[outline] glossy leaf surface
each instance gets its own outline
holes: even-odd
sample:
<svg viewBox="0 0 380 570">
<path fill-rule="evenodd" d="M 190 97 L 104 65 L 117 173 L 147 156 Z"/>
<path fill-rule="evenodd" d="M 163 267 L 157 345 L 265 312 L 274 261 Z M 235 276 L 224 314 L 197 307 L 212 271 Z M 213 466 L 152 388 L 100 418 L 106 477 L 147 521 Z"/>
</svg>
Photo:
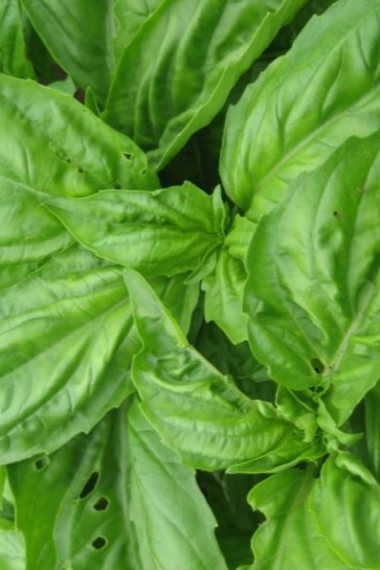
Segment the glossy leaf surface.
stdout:
<svg viewBox="0 0 380 570">
<path fill-rule="evenodd" d="M 182 186 L 164 189 L 153 192 L 139 191 L 104 191 L 83 199 L 58 198 L 47 203 L 48 209 L 56 215 L 79 242 L 99 256 L 124 266 L 137 269 L 150 277 L 172 275 L 198 269 L 206 259 L 210 257 L 223 242 L 226 210 L 221 198 L 219 188 L 212 198 L 190 183 L 186 183 Z"/>
<path fill-rule="evenodd" d="M 378 351 L 379 325 L 378 304 L 378 263 L 380 248 L 379 215 L 380 135 L 375 134 L 366 139 L 349 141 L 318 169 L 298 179 L 289 189 L 284 205 L 262 220 L 252 241 L 248 263 L 249 277 L 246 292 L 245 308 L 250 317 L 249 332 L 252 350 L 257 360 L 267 366 L 273 379 L 289 387 L 300 389 L 318 385 L 325 390 L 325 404 L 334 418 L 340 424 L 348 417 L 356 405 L 378 380 L 380 372 L 380 361 Z"/>
<path fill-rule="evenodd" d="M 0 443 L 2 464 L 13 462 L 40 452 L 49 452 L 56 449 L 78 432 L 89 430 L 108 410 L 117 405 L 131 392 L 128 365 L 139 343 L 132 330 L 133 323 L 127 292 L 119 270 L 106 264 L 89 253 L 75 246 L 49 262 L 41 269 L 19 284 L 0 293 L 0 351 L 1 355 L 0 382 L 2 386 L 0 402 L 1 410 Z"/>
<path fill-rule="evenodd" d="M 130 136 L 144 149 L 149 151 L 151 161 L 159 170 L 184 146 L 193 133 L 209 123 L 221 109 L 230 91 L 240 77 L 267 46 L 278 30 L 303 4 L 305 0 L 261 0 L 256 3 L 212 0 L 164 0 L 142 27 L 124 51 L 108 98 L 105 116 L 106 121 Z"/>
<path fill-rule="evenodd" d="M 23 26 L 22 16 L 18 0 L 0 0 L 0 72 L 22 78 L 34 78 L 34 71 L 32 66 L 27 57 Z"/>
<path fill-rule="evenodd" d="M 303 30 L 286 56 L 276 60 L 246 91 L 239 103 L 228 112 L 221 162 L 221 171 L 224 187 L 236 204 L 248 212 L 250 219 L 258 220 L 282 199 L 286 185 L 304 171 L 313 169 L 329 157 L 333 151 L 351 136 L 366 136 L 380 128 L 380 67 L 377 55 L 380 45 L 379 0 L 343 0 L 336 3 L 320 17 L 314 17 Z"/>
<path fill-rule="evenodd" d="M 0 75 L 0 127 L 2 134 L 0 142 L 0 175 L 21 183 L 46 194 L 62 196 L 86 196 L 100 189 L 115 187 L 149 189 L 157 187 L 158 183 L 153 173 L 147 169 L 146 157 L 131 140 L 107 126 L 80 103 L 71 97 L 32 82 Z"/>
<path fill-rule="evenodd" d="M 234 464 L 263 456 L 276 449 L 284 439 L 293 440 L 294 445 L 291 450 L 293 454 L 301 437 L 292 424 L 282 419 L 271 404 L 261 401 L 252 401 L 240 391 L 229 377 L 224 376 L 189 345 L 183 333 L 146 282 L 139 274 L 129 269 L 125 274 L 133 308 L 134 317 L 143 348 L 133 360 L 132 376 L 142 401 L 142 409 L 165 443 L 176 450 L 187 464 L 206 470 L 225 468 Z M 286 459 L 286 453 L 280 460 Z"/>
<path fill-rule="evenodd" d="M 69 567 L 86 570 L 90 567 L 135 570 L 155 567 L 175 570 L 179 567 L 188 570 L 195 568 L 224 570 L 226 566 L 217 545 L 214 533 L 215 521 L 195 482 L 194 472 L 181 465 L 176 455 L 163 445 L 135 405 L 127 412 L 126 406 L 112 412 L 87 436 L 78 436 L 50 457 L 37 457 L 10 467 L 9 474 L 16 501 L 18 526 L 24 533 L 26 540 L 27 568 L 50 570 Z M 40 509 L 49 492 L 49 509 Z M 155 540 L 151 539 L 152 528 L 155 532 Z"/>
</svg>

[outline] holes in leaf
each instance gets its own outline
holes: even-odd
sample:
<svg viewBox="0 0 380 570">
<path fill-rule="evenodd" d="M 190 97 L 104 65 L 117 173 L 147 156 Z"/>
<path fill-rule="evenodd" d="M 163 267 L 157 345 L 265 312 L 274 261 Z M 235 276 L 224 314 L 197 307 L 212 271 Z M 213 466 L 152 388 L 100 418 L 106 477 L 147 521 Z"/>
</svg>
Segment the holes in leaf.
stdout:
<svg viewBox="0 0 380 570">
<path fill-rule="evenodd" d="M 102 536 L 99 536 L 93 540 L 92 543 L 92 547 L 96 550 L 100 550 L 106 547 L 108 543 L 106 538 Z"/>
<path fill-rule="evenodd" d="M 98 483 L 100 477 L 100 473 L 98 472 L 93 472 L 88 479 L 83 488 L 79 496 L 80 499 L 84 499 L 90 495 L 93 491 Z"/>
<path fill-rule="evenodd" d="M 127 152 L 123 154 L 124 158 L 129 161 L 133 160 L 134 156 L 133 154 Z"/>
<path fill-rule="evenodd" d="M 324 364 L 322 363 L 320 359 L 316 358 L 312 358 L 310 362 L 314 370 L 317 374 L 321 374 L 324 372 L 325 368 Z"/>
<path fill-rule="evenodd" d="M 101 496 L 93 506 L 94 510 L 99 511 L 104 511 L 108 509 L 110 504 L 110 502 L 107 497 L 103 496 Z"/>
<path fill-rule="evenodd" d="M 79 174 L 83 174 L 84 172 L 83 168 L 79 166 L 77 167 L 77 171 Z"/>
<path fill-rule="evenodd" d="M 41 471 L 45 469 L 50 463 L 50 459 L 46 456 L 44 456 L 39 458 L 35 461 L 34 466 L 37 471 Z"/>
<path fill-rule="evenodd" d="M 333 211 L 333 215 L 336 219 L 340 219 L 341 215 L 337 210 L 335 210 Z"/>
<path fill-rule="evenodd" d="M 140 171 L 141 175 L 145 175 L 147 172 L 147 170 L 145 169 L 143 169 Z"/>
</svg>

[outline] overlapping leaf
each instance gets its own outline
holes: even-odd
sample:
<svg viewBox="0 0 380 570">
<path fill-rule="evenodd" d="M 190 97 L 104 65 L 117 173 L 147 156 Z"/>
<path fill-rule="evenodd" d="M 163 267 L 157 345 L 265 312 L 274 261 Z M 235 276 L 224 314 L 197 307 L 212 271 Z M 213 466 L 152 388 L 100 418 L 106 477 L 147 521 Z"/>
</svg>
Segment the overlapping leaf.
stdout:
<svg viewBox="0 0 380 570">
<path fill-rule="evenodd" d="M 129 135 L 143 148 L 150 151 L 150 160 L 160 169 L 183 147 L 193 133 L 209 123 L 221 109 L 230 91 L 240 77 L 267 46 L 278 30 L 304 4 L 304 0 L 262 0 L 254 3 L 229 0 L 164 0 L 140 29 L 132 41 L 126 48 L 120 61 L 107 103 L 105 120 Z"/>
<path fill-rule="evenodd" d="M 221 199 L 219 188 L 212 197 L 186 182 L 183 186 L 164 189 L 153 192 L 139 191 L 104 191 L 83 199 L 58 198 L 48 202 L 48 207 L 63 223 L 78 241 L 98 255 L 121 265 L 138 269 L 149 277 L 170 276 L 192 270 L 196 271 L 223 243 L 226 218 L 226 210 Z"/>
<path fill-rule="evenodd" d="M 22 78 L 34 78 L 34 71 L 32 66 L 27 57 L 26 50 L 23 27 L 23 22 L 20 7 L 18 0 L 0 0 L 0 72 Z"/>
<path fill-rule="evenodd" d="M 221 162 L 221 172 L 224 185 L 231 198 L 242 208 L 249 211 L 250 218 L 257 220 L 279 202 L 288 183 L 305 170 L 311 170 L 323 162 L 340 145 L 351 136 L 367 136 L 380 127 L 380 68 L 378 54 L 380 43 L 379 0 L 339 0 L 322 16 L 313 18 L 303 30 L 286 56 L 277 59 L 246 91 L 239 103 L 228 112 Z"/>
<path fill-rule="evenodd" d="M 9 467 L 9 475 L 16 502 L 18 527 L 23 531 L 26 542 L 27 569 L 51 570 L 69 567 L 86 570 L 90 567 L 135 570 L 146 568 L 156 568 L 193 570 L 195 564 L 198 569 L 224 570 L 226 566 L 217 545 L 214 533 L 215 521 L 195 482 L 194 473 L 181 465 L 175 454 L 163 445 L 136 405 L 127 413 L 127 406 L 112 412 L 87 436 L 78 436 L 49 458 L 37 457 Z M 40 507 L 49 495 L 49 509 Z"/>
<path fill-rule="evenodd" d="M 59 63 L 75 80 L 83 88 L 91 87 L 100 103 L 104 105 L 110 84 L 118 61 L 126 46 L 140 27 L 159 4 L 160 0 L 149 0 L 142 3 L 137 0 L 97 0 L 95 4 L 89 0 L 77 0 L 69 4 L 58 0 L 21 0 L 33 24 L 46 45 Z"/>
<path fill-rule="evenodd" d="M 356 405 L 378 380 L 380 372 L 378 345 L 379 334 L 378 295 L 380 239 L 379 218 L 380 135 L 376 133 L 365 140 L 354 139 L 349 141 L 318 169 L 300 178 L 289 188 L 285 204 L 261 221 L 252 242 L 248 264 L 250 274 L 246 290 L 246 309 L 250 316 L 249 331 L 253 353 L 260 362 L 268 366 L 273 379 L 296 390 L 318 385 L 327 390 L 325 399 L 328 410 L 340 424 L 348 417 Z"/>
<path fill-rule="evenodd" d="M 146 282 L 139 274 L 129 269 L 125 274 L 132 302 L 134 317 L 143 348 L 134 359 L 132 373 L 134 382 L 141 398 L 144 412 L 167 444 L 178 451 L 185 463 L 206 470 L 226 468 L 238 463 L 249 462 L 244 471 L 256 472 L 255 460 L 264 459 L 264 471 L 297 458 L 301 449 L 310 448 L 311 457 L 324 452 L 321 448 L 316 449 L 302 440 L 302 434 L 289 422 L 280 417 L 275 408 L 267 402 L 251 400 L 240 391 L 229 377 L 224 376 L 189 345 L 183 333 Z M 273 462 L 266 462 L 266 456 L 274 452 Z"/>
<path fill-rule="evenodd" d="M 0 141 L 0 175 L 50 195 L 67 196 L 85 196 L 105 188 L 127 188 L 150 189 L 158 187 L 158 181 L 154 175 L 147 167 L 146 157 L 130 139 L 110 128 L 77 101 L 66 95 L 31 82 L 0 75 L 0 127 L 2 135 Z"/>
</svg>

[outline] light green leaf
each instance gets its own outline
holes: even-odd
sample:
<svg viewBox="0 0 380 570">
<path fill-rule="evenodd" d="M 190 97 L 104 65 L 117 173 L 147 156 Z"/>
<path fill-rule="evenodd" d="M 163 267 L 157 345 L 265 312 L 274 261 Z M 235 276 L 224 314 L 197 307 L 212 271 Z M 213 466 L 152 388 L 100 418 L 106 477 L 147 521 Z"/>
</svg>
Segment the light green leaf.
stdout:
<svg viewBox="0 0 380 570">
<path fill-rule="evenodd" d="M 0 72 L 22 78 L 34 78 L 35 74 L 32 66 L 27 57 L 23 28 L 22 16 L 18 0 L 0 0 Z"/>
<path fill-rule="evenodd" d="M 380 376 L 380 360 L 378 346 L 380 331 L 379 325 L 378 262 L 380 251 L 380 231 L 378 221 L 380 217 L 380 134 L 375 134 L 364 140 L 353 139 L 349 141 L 318 169 L 301 177 L 289 188 L 285 203 L 261 221 L 252 241 L 248 263 L 249 277 L 246 289 L 245 308 L 250 317 L 248 328 L 252 350 L 257 360 L 268 367 L 272 378 L 283 385 L 299 390 L 318 385 L 325 393 L 324 398 L 328 411 L 339 426 L 345 421 L 358 403 L 375 384 Z"/>
<path fill-rule="evenodd" d="M 203 280 L 202 289 L 206 292 L 205 299 L 205 313 L 206 321 L 214 321 L 224 332 L 234 344 L 242 343 L 248 339 L 247 324 L 247 316 L 243 311 L 243 295 L 247 277 L 245 265 L 249 245 L 256 226 L 246 218 L 235 214 L 229 231 L 224 240 L 224 248 L 220 251 L 215 269 Z"/>
<path fill-rule="evenodd" d="M 9 474 L 16 501 L 18 527 L 24 532 L 27 554 L 27 568 L 43 570 L 105 568 L 132 570 L 156 568 L 192 570 L 196 568 L 222 570 L 226 568 L 214 535 L 215 520 L 195 482 L 194 473 L 181 465 L 175 454 L 163 445 L 135 404 L 127 414 L 126 406 L 111 412 L 88 436 L 80 435 L 50 457 L 36 457 L 9 467 Z M 49 508 L 40 508 L 46 501 L 49 496 Z"/>
<path fill-rule="evenodd" d="M 205 500 L 196 484 L 194 471 L 183 466 L 176 454 L 163 445 L 136 405 L 129 415 L 130 425 L 129 429 L 130 437 L 132 469 L 131 474 L 131 515 L 138 537 L 140 554 L 143 568 L 159 568 L 163 570 L 199 570 L 226 570 L 226 564 L 221 554 L 214 535 L 216 522 Z"/>
<path fill-rule="evenodd" d="M 257 2 L 215 1 L 163 0 L 126 48 L 120 61 L 107 103 L 105 115 L 106 121 L 129 135 L 143 148 L 149 151 L 151 162 L 160 170 L 180 150 L 194 133 L 210 122 L 223 106 L 229 93 L 240 77 L 264 50 L 282 25 L 292 18 L 306 0 L 261 0 Z"/>
<path fill-rule="evenodd" d="M 214 321 L 224 332 L 233 343 L 237 344 L 248 340 L 247 325 L 247 315 L 243 313 L 243 297 L 244 289 L 247 277 L 247 273 L 242 262 L 231 256 L 227 250 L 224 249 L 220 251 L 214 272 L 210 273 L 202 282 L 202 288 L 205 292 L 205 317 L 207 322 Z"/>
<path fill-rule="evenodd" d="M 343 455 L 333 459 L 329 459 L 323 467 L 320 479 L 316 482 L 310 498 L 310 507 L 317 521 L 318 529 L 330 547 L 342 560 L 346 564 L 345 568 L 355 568 L 376 570 L 379 566 L 380 545 L 380 487 L 373 477 L 358 460 L 348 455 Z"/>
<path fill-rule="evenodd" d="M 0 175 L 0 290 L 21 280 L 40 267 L 50 256 L 63 250 L 73 243 L 73 239 L 56 218 L 41 206 L 46 196 L 25 185 L 15 182 Z"/>
<path fill-rule="evenodd" d="M 71 77 L 67 76 L 65 79 L 53 82 L 48 85 L 49 87 L 54 89 L 62 93 L 64 93 L 73 97 L 76 91 L 76 86 Z"/>
<path fill-rule="evenodd" d="M 380 416 L 379 412 L 380 408 L 380 382 L 378 382 L 374 388 L 368 393 L 365 399 L 365 416 L 366 438 L 369 460 L 372 472 L 380 483 Z"/>
<path fill-rule="evenodd" d="M 25 570 L 25 549 L 23 537 L 21 533 L 15 531 L 13 523 L 4 519 L 0 519 L 0 564 L 1 570 Z"/>
<path fill-rule="evenodd" d="M 114 8 L 115 31 L 113 39 L 113 48 L 115 55 L 115 61 L 119 61 L 126 47 L 131 41 L 140 28 L 164 0 L 144 0 L 144 3 L 139 0 L 114 0 Z"/>
<path fill-rule="evenodd" d="M 221 173 L 224 186 L 229 196 L 256 221 L 282 199 L 286 185 L 304 171 L 312 170 L 326 160 L 336 148 L 353 135 L 361 137 L 369 135 L 380 127 L 380 64 L 377 56 L 380 46 L 380 0 L 340 0 L 321 16 L 313 18 L 305 27 L 286 56 L 278 59 L 262 74 L 258 81 L 249 86 L 239 103 L 228 112 L 221 162 Z"/>
<path fill-rule="evenodd" d="M 72 76 L 75 82 L 84 89 L 91 88 L 100 104 L 104 106 L 111 80 L 115 72 L 116 66 L 125 48 L 141 26 L 154 10 L 161 0 L 99 0 L 94 3 L 90 0 L 78 0 L 68 3 L 57 0 L 21 0 L 33 25 L 56 60 L 67 73 Z"/>
<path fill-rule="evenodd" d="M 199 297 L 199 283 L 195 282 L 190 284 L 184 281 L 186 276 L 182 275 L 178 275 L 167 279 L 149 280 L 152 286 L 166 307 L 168 307 L 186 336 L 191 325 L 193 314 L 197 305 Z"/>
<path fill-rule="evenodd" d="M 263 512 L 267 520 L 256 532 L 253 537 L 252 546 L 256 561 L 249 568 L 253 570 L 347 570 L 348 568 L 329 546 L 319 529 L 313 515 L 310 511 L 308 503 L 309 494 L 313 486 L 314 480 L 309 470 L 292 469 L 272 476 L 255 486 L 249 496 L 249 501 L 252 507 Z M 340 519 L 332 519 L 334 525 L 338 527 Z"/>
<path fill-rule="evenodd" d="M 63 69 L 73 78 L 76 83 L 84 88 L 90 86 L 95 92 L 100 101 L 104 103 L 107 94 L 111 76 L 115 65 L 112 46 L 112 7 L 113 3 L 105 0 L 98 0 L 95 4 L 89 0 L 78 0 L 69 3 L 58 0 L 21 0 L 32 23 L 53 56 Z"/>
<path fill-rule="evenodd" d="M 153 192 L 139 191 L 106 191 L 81 199 L 59 198 L 51 200 L 47 203 L 49 210 L 55 214 L 79 242 L 99 256 L 124 266 L 137 269 L 149 277 L 174 275 L 192 270 L 196 271 L 223 243 L 226 212 L 218 188 L 212 197 L 203 192 L 189 182 L 182 186 L 169 188 Z"/>
<path fill-rule="evenodd" d="M 82 196 L 91 194 L 102 188 L 129 188 L 150 189 L 158 187 L 158 181 L 155 176 L 147 167 L 146 157 L 131 140 L 107 126 L 89 110 L 73 98 L 30 81 L 22 80 L 0 75 L 0 128 L 2 135 L 0 141 L 0 175 L 21 183 L 46 194 L 62 196 Z"/>
<path fill-rule="evenodd" d="M 130 382 L 129 366 L 132 356 L 140 345 L 132 328 L 133 322 L 127 292 L 118 268 L 112 267 L 87 252 L 75 246 L 64 253 L 57 255 L 42 268 L 20 283 L 0 292 L 0 408 L 1 412 L 0 431 L 0 463 L 5 464 L 42 452 L 51 452 L 81 431 L 88 432 L 108 410 L 118 405 L 133 389 Z"/>
<path fill-rule="evenodd" d="M 124 272 L 129 290 L 136 324 L 143 347 L 133 361 L 132 376 L 142 401 L 142 409 L 165 443 L 177 451 L 186 464 L 205 470 L 223 469 L 236 463 L 258 458 L 275 450 L 285 440 L 292 441 L 291 454 L 295 453 L 301 436 L 292 424 L 282 419 L 271 404 L 261 401 L 252 401 L 240 391 L 229 377 L 224 376 L 187 343 L 185 336 L 144 279 L 132 269 Z"/>
</svg>

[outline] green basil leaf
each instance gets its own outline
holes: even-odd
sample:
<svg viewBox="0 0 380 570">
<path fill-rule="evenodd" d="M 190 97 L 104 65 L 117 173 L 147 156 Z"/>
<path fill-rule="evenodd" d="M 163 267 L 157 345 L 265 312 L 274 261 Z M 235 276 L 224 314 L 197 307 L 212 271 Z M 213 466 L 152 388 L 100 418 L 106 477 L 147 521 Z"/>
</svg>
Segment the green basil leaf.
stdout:
<svg viewBox="0 0 380 570">
<path fill-rule="evenodd" d="M 0 142 L 0 175 L 21 183 L 46 194 L 62 196 L 82 196 L 91 194 L 102 188 L 129 188 L 150 189 L 158 187 L 158 179 L 147 167 L 146 157 L 131 140 L 107 126 L 88 109 L 71 97 L 32 82 L 0 75 L 0 126 L 2 134 Z"/>
<path fill-rule="evenodd" d="M 247 278 L 247 273 L 243 264 L 241 261 L 231 256 L 227 250 L 224 249 L 220 251 L 214 272 L 210 273 L 202 282 L 202 288 L 205 292 L 205 317 L 207 322 L 214 321 L 223 331 L 234 344 L 242 343 L 248 339 L 247 326 L 247 315 L 243 313 L 243 294 L 245 285 Z"/>
<path fill-rule="evenodd" d="M 255 486 L 249 495 L 249 502 L 253 508 L 262 511 L 267 520 L 254 534 L 252 544 L 255 557 L 254 565 L 243 568 L 255 570 L 272 570 L 277 567 L 283 570 L 294 570 L 300 568 L 311 570 L 347 570 L 347 566 L 329 546 L 325 538 L 319 530 L 315 519 L 309 508 L 308 501 L 309 494 L 313 487 L 314 480 L 309 470 L 292 469 L 272 476 Z"/>
<path fill-rule="evenodd" d="M 203 192 L 189 182 L 182 186 L 163 189 L 152 192 L 140 191 L 104 191 L 82 199 L 57 198 L 47 202 L 48 209 L 56 215 L 79 242 L 99 256 L 124 266 L 137 269 L 149 277 L 169 276 L 197 269 L 223 243 L 226 212 L 218 188 L 212 197 Z"/>
<path fill-rule="evenodd" d="M 163 568 L 170 570 L 198 568 L 224 570 L 226 567 L 214 536 L 215 521 L 195 481 L 194 472 L 181 465 L 176 455 L 162 444 L 139 410 L 135 404 L 128 412 L 126 406 L 110 413 L 87 436 L 79 435 L 50 457 L 39 456 L 8 467 L 9 475 L 16 502 L 18 526 L 25 536 L 28 568 L 50 570 L 71 567 L 77 570 L 92 568 L 125 568 L 129 570 L 140 570 L 144 568 Z M 44 503 L 49 496 L 49 509 L 41 509 Z M 151 540 L 153 528 L 155 540 Z"/>
<path fill-rule="evenodd" d="M 25 570 L 25 549 L 24 540 L 22 534 L 18 532 L 14 529 L 14 523 L 6 519 L 0 518 L 0 566 L 2 570 Z"/>
<path fill-rule="evenodd" d="M 2 387 L 0 398 L 1 419 L 0 424 L 0 463 L 4 464 L 25 458 L 37 453 L 53 451 L 79 432 L 88 432 L 108 410 L 118 405 L 132 390 L 129 368 L 131 358 L 140 345 L 133 329 L 133 321 L 126 289 L 118 268 L 111 267 L 88 252 L 75 246 L 66 252 L 56 256 L 27 279 L 0 293 L 0 376 Z"/>
<path fill-rule="evenodd" d="M 149 17 L 161 0 L 147 0 L 142 3 L 138 0 L 98 0 L 95 4 L 89 0 L 77 0 L 68 4 L 59 0 L 21 0 L 31 21 L 49 50 L 60 65 L 74 80 L 78 85 L 85 89 L 90 86 L 100 104 L 104 106 L 110 84 L 118 62 L 125 48 L 139 29 Z"/>
<path fill-rule="evenodd" d="M 240 77 L 251 65 L 267 46 L 283 24 L 289 21 L 306 0 L 261 0 L 255 4 L 230 0 L 223 2 L 212 0 L 163 0 L 153 14 L 140 29 L 123 53 L 107 101 L 105 120 L 130 136 L 143 148 L 149 152 L 151 162 L 160 170 L 182 148 L 194 133 L 209 123 L 222 108 L 230 92 Z"/>
<path fill-rule="evenodd" d="M 365 399 L 365 416 L 366 440 L 370 466 L 373 473 L 380 483 L 380 417 L 379 413 L 380 405 L 380 382 L 378 382 L 374 388 L 368 393 Z"/>
<path fill-rule="evenodd" d="M 377 55 L 380 45 L 379 0 L 340 0 L 321 16 L 313 18 L 305 27 L 286 56 L 278 59 L 262 74 L 258 81 L 249 86 L 241 100 L 228 112 L 221 162 L 221 173 L 224 186 L 229 196 L 256 221 L 282 199 L 286 185 L 305 170 L 312 170 L 326 160 L 338 146 L 352 136 L 365 137 L 380 128 L 380 67 Z"/>
<path fill-rule="evenodd" d="M 35 78 L 33 67 L 27 57 L 21 12 L 18 0 L 0 0 L 0 72 L 22 78 Z"/>
<path fill-rule="evenodd" d="M 331 458 L 323 466 L 321 476 L 316 482 L 310 498 L 310 507 L 317 522 L 318 529 L 330 547 L 342 560 L 348 568 L 375 569 L 379 563 L 380 525 L 379 513 L 380 509 L 380 487 L 373 477 L 358 460 L 348 455 L 342 455 L 335 459 Z"/>
<path fill-rule="evenodd" d="M 41 205 L 46 197 L 43 193 L 35 192 L 32 188 L 0 176 L 0 290 L 15 283 L 28 276 L 39 267 L 54 254 L 64 250 L 74 242 L 71 236 L 62 226 L 58 220 Z"/>
<path fill-rule="evenodd" d="M 113 56 L 111 27 L 112 23 L 112 2 L 100 0 L 95 3 L 88 0 L 77 0 L 69 4 L 55 0 L 21 0 L 34 27 L 56 60 L 61 66 L 74 80 L 77 84 L 85 88 L 89 86 L 94 90 L 100 102 L 104 103 L 115 64 Z"/>
<path fill-rule="evenodd" d="M 185 464 L 205 470 L 223 469 L 236 463 L 251 460 L 269 453 L 287 439 L 296 443 L 301 437 L 292 424 L 282 419 L 271 404 L 261 401 L 252 401 L 240 391 L 229 377 L 224 376 L 187 343 L 185 336 L 143 277 L 131 269 L 125 275 L 131 299 L 135 321 L 143 347 L 133 361 L 132 376 L 142 401 L 142 409 L 165 443 L 179 453 Z"/>
<path fill-rule="evenodd" d="M 377 285 L 379 279 L 380 231 L 378 223 L 380 216 L 379 184 L 380 168 L 380 135 L 376 133 L 365 140 L 351 139 L 323 165 L 313 172 L 303 175 L 290 187 L 286 197 L 286 202 L 261 221 L 252 240 L 248 263 L 249 275 L 246 289 L 245 308 L 250 317 L 248 327 L 252 351 L 257 360 L 268 367 L 272 378 L 283 385 L 299 390 L 316 385 L 325 392 L 324 398 L 328 410 L 339 426 L 345 421 L 359 402 L 376 383 L 380 375 L 380 360 L 378 348 L 379 324 L 379 297 Z"/>
<path fill-rule="evenodd" d="M 190 329 L 194 312 L 197 306 L 199 298 L 199 283 L 195 282 L 190 284 L 186 282 L 186 276 L 182 275 L 178 275 L 167 279 L 159 278 L 161 279 L 149 280 L 152 286 L 164 304 L 168 307 L 181 328 L 186 336 Z"/>
</svg>

